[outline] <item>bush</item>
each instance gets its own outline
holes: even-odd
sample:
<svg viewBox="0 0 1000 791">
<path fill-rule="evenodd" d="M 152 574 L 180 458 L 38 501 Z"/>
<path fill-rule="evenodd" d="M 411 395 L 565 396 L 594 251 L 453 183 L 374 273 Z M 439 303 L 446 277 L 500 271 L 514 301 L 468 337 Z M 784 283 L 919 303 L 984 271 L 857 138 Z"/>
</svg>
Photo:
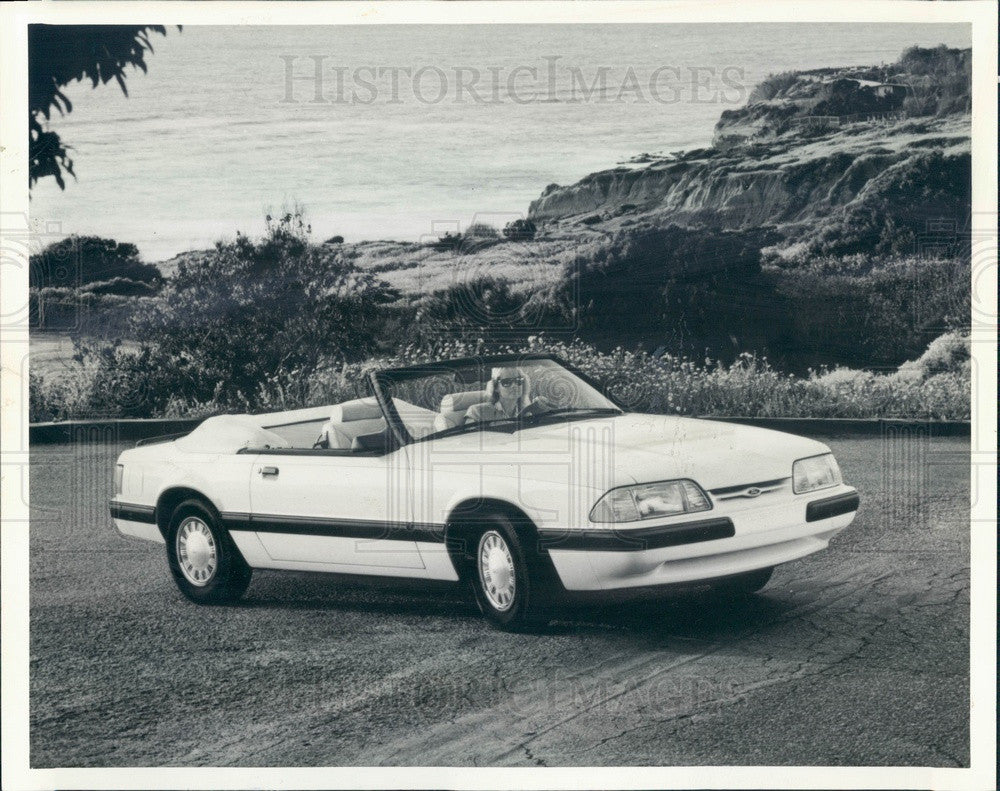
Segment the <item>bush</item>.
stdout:
<svg viewBox="0 0 1000 791">
<path fill-rule="evenodd" d="M 578 248 L 577 255 L 567 263 L 565 276 L 570 283 L 570 294 L 580 305 L 580 319 L 584 332 L 627 342 L 651 337 L 667 343 L 676 352 L 703 350 L 706 346 L 717 352 L 733 346 L 729 338 L 735 326 L 748 345 L 759 334 L 756 322 L 770 319 L 746 314 L 746 299 L 758 280 L 761 241 L 770 237 L 764 232 L 714 231 L 682 228 L 672 225 L 665 228 L 642 225 L 619 231 L 608 240 Z"/>
<path fill-rule="evenodd" d="M 136 246 L 98 237 L 80 237 L 72 236 L 46 247 L 41 253 L 31 256 L 29 278 L 32 328 L 48 330 L 66 330 L 85 334 L 110 335 L 122 332 L 126 318 L 139 305 L 130 299 L 156 295 L 164 281 L 158 267 L 140 262 Z"/>
<path fill-rule="evenodd" d="M 507 280 L 488 276 L 482 276 L 434 292 L 420 301 L 413 325 L 415 332 L 410 336 L 416 340 L 448 334 L 468 338 L 480 337 L 491 338 L 499 336 L 509 340 L 538 332 L 540 328 L 566 325 L 570 308 L 563 291 L 557 288 L 530 291 L 515 290 Z"/>
<path fill-rule="evenodd" d="M 776 371 L 766 359 L 745 353 L 728 365 L 707 359 L 699 363 L 689 358 L 625 351 L 619 347 L 606 353 L 579 341 L 565 343 L 534 337 L 524 344 L 508 345 L 475 340 L 449 340 L 421 347 L 408 347 L 396 356 L 371 361 L 367 367 L 415 364 L 441 359 L 496 353 L 549 352 L 561 357 L 604 385 L 605 389 L 635 412 L 708 416 L 874 418 L 897 418 L 939 420 L 968 420 L 971 389 L 969 376 L 958 373 L 941 373 L 919 383 L 898 376 L 845 369 L 811 371 L 802 377 Z M 326 390 L 334 392 L 345 375 L 340 370 Z"/>
<path fill-rule="evenodd" d="M 969 290 L 970 266 L 966 258 L 930 259 L 910 256 L 881 260 L 875 256 L 854 256 L 841 259 L 833 258 L 818 259 L 794 269 L 768 272 L 775 293 L 786 305 L 789 346 L 784 351 L 797 357 L 799 363 L 815 364 L 820 361 L 858 366 L 892 367 L 921 354 L 930 339 L 951 328 L 966 325 L 971 307 Z"/>
<path fill-rule="evenodd" d="M 156 266 L 142 263 L 135 245 L 93 236 L 71 236 L 48 246 L 39 253 L 30 256 L 29 284 L 30 288 L 59 287 L 74 287 L 97 281 L 107 281 L 117 278 L 121 278 L 153 284 L 163 280 Z"/>
<path fill-rule="evenodd" d="M 494 226 L 484 223 L 474 223 L 467 228 L 465 235 L 467 238 L 484 239 L 498 239 L 500 235 Z"/>
<path fill-rule="evenodd" d="M 766 359 L 745 353 L 728 365 L 707 359 L 699 363 L 689 358 L 615 349 L 606 353 L 582 342 L 562 343 L 535 337 L 522 344 L 505 345 L 478 339 L 448 339 L 404 348 L 397 354 L 361 362 L 322 365 L 310 370 L 285 368 L 265 374 L 242 399 L 225 398 L 219 389 L 200 399 L 172 389 L 174 372 L 152 353 L 119 347 L 108 352 L 117 361 L 111 366 L 96 364 L 91 355 L 76 377 L 53 380 L 31 376 L 31 421 L 101 416 L 203 416 L 225 410 L 272 411 L 334 403 L 357 396 L 356 386 L 367 369 L 431 362 L 435 360 L 504 352 L 549 352 L 560 356 L 600 382 L 631 410 L 639 412 L 708 416 L 899 418 L 927 420 L 969 420 L 971 384 L 967 368 L 929 374 L 925 379 L 842 368 L 813 371 L 802 377 L 777 371 Z M 125 403 L 120 396 L 123 391 L 130 395 Z"/>
<path fill-rule="evenodd" d="M 899 374 L 925 380 L 940 374 L 953 374 L 966 377 L 971 377 L 970 339 L 967 333 L 960 331 L 951 331 L 937 338 L 930 343 L 924 353 L 917 359 L 903 363 L 899 368 Z"/>
<path fill-rule="evenodd" d="M 463 239 L 462 234 L 458 233 L 445 232 L 443 236 L 439 237 L 437 241 L 429 243 L 431 247 L 439 251 L 454 251 L 458 250 L 462 243 Z"/>
<path fill-rule="evenodd" d="M 474 223 L 467 228 L 465 234 L 447 232 L 436 241 L 429 244 L 432 248 L 439 251 L 449 251 L 464 255 L 472 254 L 488 248 L 500 242 L 500 234 L 494 226 L 483 223 Z"/>
<path fill-rule="evenodd" d="M 89 409 L 89 394 L 92 388 L 92 380 L 82 368 L 71 372 L 62 370 L 59 375 L 51 374 L 42 376 L 31 370 L 29 376 L 29 421 L 33 423 L 83 418 L 96 417 Z"/>
<path fill-rule="evenodd" d="M 241 408 L 252 401 L 259 385 L 277 373 L 294 371 L 301 377 L 327 363 L 361 359 L 377 350 L 383 306 L 397 297 L 394 291 L 370 274 L 358 271 L 340 255 L 310 245 L 300 216 L 294 213 L 275 222 L 262 240 L 254 241 L 239 234 L 234 242 L 217 244 L 215 250 L 196 262 L 182 261 L 171 283 L 129 322 L 132 337 L 144 339 L 136 350 L 111 345 L 86 349 L 87 356 L 97 360 L 101 373 L 95 386 L 103 393 L 141 391 L 145 395 L 122 406 L 125 412 L 140 403 L 158 411 L 170 396 L 189 402 L 208 402 Z"/>
<path fill-rule="evenodd" d="M 949 419 L 968 420 L 971 388 L 967 374 L 943 373 L 922 382 L 906 381 L 895 375 L 853 371 L 850 376 L 829 377 L 830 371 L 812 371 L 802 377 L 777 371 L 763 358 L 744 353 L 728 365 L 705 359 L 700 365 L 689 358 L 616 350 L 603 354 L 584 344 L 536 344 L 532 348 L 549 350 L 568 360 L 589 375 L 607 384 L 609 390 L 633 411 L 710 416 L 804 417 Z"/>
<path fill-rule="evenodd" d="M 171 393 L 184 389 L 184 369 L 172 358 L 156 345 L 127 346 L 115 341 L 109 343 L 78 341 L 76 347 L 90 379 L 88 390 L 82 402 L 91 416 L 130 418 L 138 418 L 162 414 Z M 214 394 L 221 395 L 221 388 Z"/>
<path fill-rule="evenodd" d="M 528 241 L 533 240 L 537 232 L 537 228 L 534 222 L 529 219 L 519 218 L 505 225 L 503 232 L 503 236 L 509 240 L 516 241 Z"/>
<path fill-rule="evenodd" d="M 800 80 L 800 73 L 787 71 L 776 74 L 771 74 L 754 87 L 747 101 L 747 105 L 778 98 L 789 88 L 795 85 Z"/>
<path fill-rule="evenodd" d="M 903 94 L 894 92 L 884 97 L 880 97 L 869 87 L 860 85 L 855 79 L 841 78 L 824 85 L 821 93 L 822 97 L 811 110 L 811 114 L 819 116 L 834 115 L 847 115 L 890 112 L 899 109 L 903 101 Z"/>
<path fill-rule="evenodd" d="M 93 291 L 83 288 L 44 288 L 29 290 L 30 323 L 33 330 L 42 330 L 70 332 L 80 336 L 131 338 L 130 317 L 147 309 L 150 303 L 150 297 L 141 295 L 127 296 L 116 293 L 102 293 L 100 289 Z M 138 283 L 135 287 L 137 292 L 147 286 Z M 150 284 L 151 291 L 156 288 Z"/>
<path fill-rule="evenodd" d="M 811 252 L 822 255 L 848 255 L 856 253 L 883 255 L 913 254 L 921 249 L 921 243 L 928 238 L 930 224 L 944 220 L 959 232 L 968 228 L 971 211 L 971 159 L 969 154 L 946 155 L 939 151 L 917 153 L 896 165 L 890 166 L 870 181 L 859 198 L 822 223 L 809 246 Z"/>
<path fill-rule="evenodd" d="M 953 49 L 941 45 L 934 48 L 911 47 L 904 52 L 899 61 L 889 69 L 895 73 L 889 79 L 898 82 L 904 82 L 908 87 L 909 93 L 903 105 L 909 115 L 941 116 L 951 113 L 968 113 L 971 109 L 971 49 Z"/>
<path fill-rule="evenodd" d="M 474 223 L 468 227 L 459 244 L 456 251 L 461 254 L 466 255 L 476 253 L 498 244 L 501 240 L 500 232 L 493 226 L 485 223 Z"/>
</svg>

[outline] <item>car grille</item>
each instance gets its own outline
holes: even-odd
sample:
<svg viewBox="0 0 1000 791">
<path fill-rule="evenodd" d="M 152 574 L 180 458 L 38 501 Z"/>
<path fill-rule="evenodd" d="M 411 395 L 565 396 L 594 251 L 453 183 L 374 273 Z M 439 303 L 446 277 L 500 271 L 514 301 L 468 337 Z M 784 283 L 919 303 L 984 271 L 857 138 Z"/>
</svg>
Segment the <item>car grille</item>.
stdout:
<svg viewBox="0 0 1000 791">
<path fill-rule="evenodd" d="M 791 477 L 776 479 L 717 488 L 710 490 L 710 494 L 717 500 L 754 499 L 764 496 L 773 496 L 774 494 L 791 491 Z"/>
</svg>

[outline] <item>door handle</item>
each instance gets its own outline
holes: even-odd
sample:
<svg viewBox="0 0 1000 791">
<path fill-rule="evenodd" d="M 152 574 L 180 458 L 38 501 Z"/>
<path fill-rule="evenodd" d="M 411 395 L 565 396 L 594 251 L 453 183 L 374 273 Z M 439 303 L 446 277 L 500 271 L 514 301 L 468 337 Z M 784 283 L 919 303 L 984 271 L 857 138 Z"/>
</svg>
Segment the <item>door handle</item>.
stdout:
<svg viewBox="0 0 1000 791">
<path fill-rule="evenodd" d="M 259 469 L 259 473 L 263 476 L 277 476 L 279 473 L 279 468 L 272 466 L 264 466 Z"/>
</svg>

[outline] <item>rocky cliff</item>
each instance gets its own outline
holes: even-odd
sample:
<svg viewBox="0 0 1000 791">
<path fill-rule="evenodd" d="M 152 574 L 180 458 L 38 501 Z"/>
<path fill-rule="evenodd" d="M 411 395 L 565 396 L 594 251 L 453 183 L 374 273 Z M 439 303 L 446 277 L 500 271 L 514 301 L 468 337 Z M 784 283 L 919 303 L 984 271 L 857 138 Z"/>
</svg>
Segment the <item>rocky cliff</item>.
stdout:
<svg viewBox="0 0 1000 791">
<path fill-rule="evenodd" d="M 714 146 L 634 167 L 622 167 L 592 174 L 570 186 L 550 185 L 529 207 L 532 220 L 553 225 L 615 226 L 641 220 L 735 228 L 764 225 L 786 226 L 820 218 L 864 198 L 892 169 L 920 170 L 928 152 L 938 152 L 946 163 L 956 159 L 965 170 L 970 153 L 970 121 L 968 113 L 967 51 L 911 49 L 894 66 L 865 70 L 826 70 L 773 76 L 757 87 L 743 108 L 724 112 L 716 127 Z"/>
<path fill-rule="evenodd" d="M 529 215 L 534 221 L 617 224 L 624 218 L 640 216 L 691 225 L 706 223 L 735 228 L 766 224 L 780 225 L 820 217 L 861 197 L 875 177 L 892 168 L 902 166 L 922 152 L 937 150 L 947 157 L 969 157 L 970 149 L 968 118 L 954 117 L 918 122 L 904 122 L 887 125 L 859 124 L 806 140 L 791 140 L 729 153 L 715 149 L 692 152 L 682 158 L 658 162 L 639 169 L 621 168 L 595 173 L 568 187 L 551 186 L 530 206 Z"/>
</svg>

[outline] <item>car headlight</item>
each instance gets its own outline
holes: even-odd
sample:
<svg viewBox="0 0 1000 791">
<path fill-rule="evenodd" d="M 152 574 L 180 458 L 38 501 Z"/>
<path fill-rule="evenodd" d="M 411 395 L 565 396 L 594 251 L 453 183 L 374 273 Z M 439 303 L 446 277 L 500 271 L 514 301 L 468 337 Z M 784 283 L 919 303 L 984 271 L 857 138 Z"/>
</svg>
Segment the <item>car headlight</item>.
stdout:
<svg viewBox="0 0 1000 791">
<path fill-rule="evenodd" d="M 683 479 L 621 487 L 608 491 L 595 505 L 589 514 L 592 522 L 622 523 L 710 510 L 712 505 L 704 491 L 694 481 Z"/>
<path fill-rule="evenodd" d="M 793 491 L 797 494 L 805 493 L 840 485 L 842 481 L 841 471 L 832 453 L 801 459 L 794 462 L 793 467 Z"/>
<path fill-rule="evenodd" d="M 118 495 L 122 493 L 124 466 L 121 464 L 116 464 L 114 472 L 114 494 Z"/>
</svg>

